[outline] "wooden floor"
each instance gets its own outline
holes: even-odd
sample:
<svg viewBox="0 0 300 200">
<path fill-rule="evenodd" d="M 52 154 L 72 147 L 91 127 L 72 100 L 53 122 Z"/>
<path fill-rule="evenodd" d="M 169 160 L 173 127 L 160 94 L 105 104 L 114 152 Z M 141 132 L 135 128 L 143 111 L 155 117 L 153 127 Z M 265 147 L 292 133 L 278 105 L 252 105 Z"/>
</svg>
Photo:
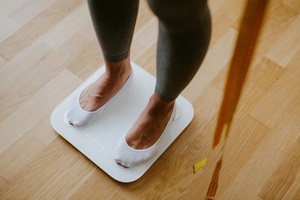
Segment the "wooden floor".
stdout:
<svg viewBox="0 0 300 200">
<path fill-rule="evenodd" d="M 209 50 L 205 60 L 195 78 L 182 94 L 195 106 L 195 116 L 192 122 L 180 136 L 141 179 L 129 184 L 117 183 L 56 133 L 52 128 L 49 120 L 51 112 L 62 100 L 103 63 L 102 58 L 91 23 L 86 1 L 80 0 L 0 0 L 0 165 L 0 199 L 122 199 L 126 200 L 139 199 L 205 199 L 207 189 L 221 148 L 211 149 L 211 145 L 229 63 L 237 36 L 244 5 L 244 1 L 238 0 L 209 1 L 213 19 L 213 32 Z M 223 166 L 221 171 L 217 199 L 228 200 L 255 200 L 259 199 L 278 200 L 300 200 L 300 32 L 300 0 L 272 0 L 259 44 L 238 109 L 225 151 Z M 154 75 L 155 71 L 155 55 L 157 32 L 157 21 L 148 8 L 146 2 L 142 0 L 132 46 L 132 60 Z M 204 168 L 194 175 L 192 168 L 196 162 L 207 157 L 209 161 Z"/>
</svg>

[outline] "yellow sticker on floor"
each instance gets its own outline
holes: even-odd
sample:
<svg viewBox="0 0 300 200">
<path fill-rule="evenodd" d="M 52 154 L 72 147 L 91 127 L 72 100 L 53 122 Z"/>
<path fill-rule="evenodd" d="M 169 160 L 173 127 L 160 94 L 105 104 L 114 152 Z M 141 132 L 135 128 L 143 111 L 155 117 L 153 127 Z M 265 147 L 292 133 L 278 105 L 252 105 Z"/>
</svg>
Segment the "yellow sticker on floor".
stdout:
<svg viewBox="0 0 300 200">
<path fill-rule="evenodd" d="M 206 158 L 205 158 L 201 160 L 193 166 L 193 168 L 194 174 L 198 171 L 203 167 L 206 165 L 208 159 Z"/>
</svg>

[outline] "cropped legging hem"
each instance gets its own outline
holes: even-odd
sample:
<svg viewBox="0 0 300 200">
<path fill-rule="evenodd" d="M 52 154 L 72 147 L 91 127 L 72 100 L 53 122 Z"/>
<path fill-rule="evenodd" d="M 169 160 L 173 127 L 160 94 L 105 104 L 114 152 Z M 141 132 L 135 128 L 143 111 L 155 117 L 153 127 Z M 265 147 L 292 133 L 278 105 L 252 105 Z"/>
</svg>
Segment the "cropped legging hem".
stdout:
<svg viewBox="0 0 300 200">
<path fill-rule="evenodd" d="M 125 53 L 120 55 L 114 55 L 116 56 L 112 55 L 107 55 L 103 53 L 103 58 L 104 56 L 105 61 L 111 62 L 112 63 L 121 61 L 125 59 L 129 56 L 130 52 L 129 51 Z"/>
<path fill-rule="evenodd" d="M 159 89 L 157 88 L 155 88 L 155 92 L 158 97 L 159 95 L 159 98 L 165 101 L 170 102 L 175 100 L 178 96 L 179 95 L 169 96 L 171 95 L 166 95 L 166 93 L 164 92 L 159 91 Z"/>
</svg>

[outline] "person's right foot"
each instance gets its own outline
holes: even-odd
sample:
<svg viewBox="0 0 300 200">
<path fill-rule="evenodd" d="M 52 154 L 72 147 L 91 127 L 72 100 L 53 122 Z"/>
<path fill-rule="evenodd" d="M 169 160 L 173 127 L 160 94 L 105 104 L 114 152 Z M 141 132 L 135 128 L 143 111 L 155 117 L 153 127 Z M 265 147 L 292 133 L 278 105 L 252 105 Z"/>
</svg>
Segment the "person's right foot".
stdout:
<svg viewBox="0 0 300 200">
<path fill-rule="evenodd" d="M 114 63 L 105 63 L 106 70 L 104 74 L 100 76 L 97 80 L 92 83 L 81 92 L 81 94 L 76 95 L 70 110 L 66 111 L 64 115 L 64 120 L 67 124 L 78 128 L 86 126 L 96 119 L 102 114 L 104 106 L 122 89 L 132 76 L 131 66 L 128 58 L 120 62 Z"/>
<path fill-rule="evenodd" d="M 131 68 L 129 64 L 129 66 L 121 67 L 118 70 L 114 69 L 114 71 L 111 69 L 107 69 L 110 67 L 106 67 L 106 72 L 102 75 L 94 82 L 83 90 L 81 94 L 79 100 L 81 108 L 86 111 L 92 112 L 97 110 L 104 105 L 115 95 L 121 90 L 127 81 L 131 73 Z"/>
</svg>

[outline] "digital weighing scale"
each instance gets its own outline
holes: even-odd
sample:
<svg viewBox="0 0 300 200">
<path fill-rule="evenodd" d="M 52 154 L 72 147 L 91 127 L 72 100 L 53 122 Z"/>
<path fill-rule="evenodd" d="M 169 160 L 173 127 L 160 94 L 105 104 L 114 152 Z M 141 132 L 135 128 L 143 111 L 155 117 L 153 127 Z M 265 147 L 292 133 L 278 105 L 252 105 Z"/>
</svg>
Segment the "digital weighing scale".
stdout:
<svg viewBox="0 0 300 200">
<path fill-rule="evenodd" d="M 109 104 L 100 117 L 87 127 L 83 128 L 75 128 L 68 125 L 63 120 L 64 114 L 69 107 L 71 101 L 78 92 L 80 92 L 86 87 L 100 76 L 106 69 L 102 66 L 68 96 L 54 109 L 51 115 L 51 123 L 56 132 L 64 138 L 111 177 L 117 181 L 127 183 L 132 182 L 140 178 L 181 133 L 192 120 L 194 113 L 192 105 L 184 97 L 179 96 L 176 101 L 176 115 L 175 119 L 168 130 L 164 135 L 163 141 L 163 145 L 158 154 L 148 161 L 138 166 L 130 168 L 125 168 L 117 164 L 113 159 L 113 151 L 120 138 L 131 126 L 148 103 L 149 98 L 153 93 L 155 86 L 155 78 L 132 61 L 131 65 L 134 73 L 130 84 L 126 91 L 126 95 L 124 95 Z"/>
</svg>

